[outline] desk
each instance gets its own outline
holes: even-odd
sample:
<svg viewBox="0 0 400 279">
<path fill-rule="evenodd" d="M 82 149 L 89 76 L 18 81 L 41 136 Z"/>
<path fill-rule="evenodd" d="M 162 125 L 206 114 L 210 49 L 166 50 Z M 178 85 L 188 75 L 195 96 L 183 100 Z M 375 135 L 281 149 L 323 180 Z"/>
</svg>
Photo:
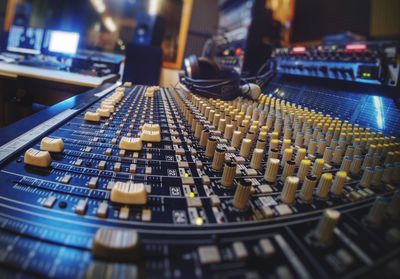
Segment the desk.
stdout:
<svg viewBox="0 0 400 279">
<path fill-rule="evenodd" d="M 0 77 L 15 78 L 21 77 L 37 79 L 47 81 L 60 83 L 87 87 L 94 88 L 104 83 L 109 81 L 113 81 L 117 79 L 117 75 L 113 74 L 108 75 L 103 77 L 96 77 L 63 71 L 46 69 L 8 63 L 0 62 Z"/>
<path fill-rule="evenodd" d="M 33 103 L 49 106 L 53 105 L 71 97 L 108 82 L 114 82 L 118 79 L 118 75 L 114 74 L 101 77 L 97 77 L 64 71 L 41 68 L 2 62 L 0 62 L 0 127 L 11 123 L 21 118 L 30 115 L 36 111 L 32 107 Z"/>
</svg>

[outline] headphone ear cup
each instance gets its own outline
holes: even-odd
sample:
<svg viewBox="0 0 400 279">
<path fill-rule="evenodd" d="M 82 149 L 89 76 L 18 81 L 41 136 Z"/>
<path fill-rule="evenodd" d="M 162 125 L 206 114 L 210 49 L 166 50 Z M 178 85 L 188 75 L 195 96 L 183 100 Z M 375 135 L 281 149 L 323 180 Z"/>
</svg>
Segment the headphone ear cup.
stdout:
<svg viewBox="0 0 400 279">
<path fill-rule="evenodd" d="M 184 67 L 185 73 L 188 77 L 196 79 L 199 75 L 200 73 L 200 69 L 197 57 L 196 55 L 190 55 L 184 59 Z"/>
<path fill-rule="evenodd" d="M 196 78 L 203 79 L 215 79 L 219 77 L 220 70 L 216 63 L 213 61 L 205 57 L 200 57 L 196 60 L 198 61 L 199 69 L 200 69 L 199 74 Z"/>
</svg>

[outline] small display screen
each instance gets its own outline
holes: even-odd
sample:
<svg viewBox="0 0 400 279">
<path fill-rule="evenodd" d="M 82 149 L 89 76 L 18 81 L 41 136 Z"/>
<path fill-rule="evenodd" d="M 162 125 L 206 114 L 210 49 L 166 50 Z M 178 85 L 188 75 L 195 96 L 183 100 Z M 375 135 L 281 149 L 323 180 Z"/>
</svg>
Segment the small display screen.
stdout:
<svg viewBox="0 0 400 279">
<path fill-rule="evenodd" d="M 79 33 L 74 32 L 56 31 L 49 31 L 49 35 L 48 50 L 50 52 L 58 53 L 71 54 L 75 54 L 77 50 L 80 36 Z"/>
<path fill-rule="evenodd" d="M 36 28 L 28 27 L 13 25 L 10 29 L 7 44 L 7 51 L 36 55 L 41 53 L 41 49 L 43 38 L 44 30 L 40 28 Z"/>
</svg>

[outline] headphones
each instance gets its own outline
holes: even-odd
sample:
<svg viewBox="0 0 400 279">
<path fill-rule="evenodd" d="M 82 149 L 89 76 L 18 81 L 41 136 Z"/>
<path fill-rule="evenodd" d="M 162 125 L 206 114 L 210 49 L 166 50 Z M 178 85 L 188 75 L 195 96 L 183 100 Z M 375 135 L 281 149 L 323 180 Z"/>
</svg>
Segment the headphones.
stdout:
<svg viewBox="0 0 400 279">
<path fill-rule="evenodd" d="M 184 71 L 180 73 L 180 82 L 186 86 L 189 90 L 206 97 L 227 100 L 232 100 L 239 96 L 243 96 L 248 97 L 256 101 L 262 92 L 258 84 L 246 82 L 243 86 L 240 82 L 245 79 L 241 79 L 239 74 L 233 70 L 221 70 L 215 62 L 205 57 L 198 57 L 194 55 L 190 55 L 184 59 Z"/>
<path fill-rule="evenodd" d="M 190 55 L 184 59 L 184 67 L 183 71 L 180 75 L 180 80 L 189 90 L 199 94 L 200 95 L 211 98 L 217 98 L 225 100 L 231 100 L 242 94 L 240 86 L 241 79 L 239 74 L 233 70 L 221 70 L 215 62 L 205 57 L 198 57 L 194 55 Z"/>
</svg>

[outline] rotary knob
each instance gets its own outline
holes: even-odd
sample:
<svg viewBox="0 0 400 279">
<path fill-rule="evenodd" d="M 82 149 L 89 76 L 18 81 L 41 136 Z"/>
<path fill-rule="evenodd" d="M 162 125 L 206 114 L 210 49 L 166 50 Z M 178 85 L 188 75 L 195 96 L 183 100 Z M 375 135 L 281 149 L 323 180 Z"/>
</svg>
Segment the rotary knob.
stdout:
<svg viewBox="0 0 400 279">
<path fill-rule="evenodd" d="M 286 177 L 285 181 L 281 194 L 281 198 L 283 203 L 287 204 L 291 204 L 294 202 L 295 196 L 296 191 L 300 180 L 299 179 L 298 177 L 293 176 L 289 176 L 287 177 Z"/>
<path fill-rule="evenodd" d="M 233 206 L 238 209 L 242 210 L 246 208 L 251 192 L 251 188 L 252 184 L 251 180 L 247 179 L 241 179 L 239 182 L 237 187 L 235 193 L 233 200 Z"/>
<path fill-rule="evenodd" d="M 237 164 L 233 162 L 227 162 L 224 167 L 222 176 L 221 181 L 221 185 L 225 187 L 229 187 L 233 186 L 234 179 L 235 177 Z"/>
<path fill-rule="evenodd" d="M 322 243 L 327 244 L 332 240 L 334 230 L 339 220 L 340 216 L 341 215 L 339 211 L 332 209 L 326 209 L 323 214 L 315 230 L 314 235 L 317 240 Z"/>
</svg>

